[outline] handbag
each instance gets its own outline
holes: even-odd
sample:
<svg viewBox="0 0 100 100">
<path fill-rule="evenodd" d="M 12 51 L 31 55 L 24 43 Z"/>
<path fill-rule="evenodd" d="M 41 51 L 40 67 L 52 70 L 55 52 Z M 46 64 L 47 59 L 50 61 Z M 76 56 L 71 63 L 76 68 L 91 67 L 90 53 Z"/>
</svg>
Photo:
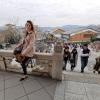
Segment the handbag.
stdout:
<svg viewBox="0 0 100 100">
<path fill-rule="evenodd" d="M 20 46 L 15 48 L 13 53 L 15 56 L 17 62 L 21 63 L 21 62 L 26 58 L 22 56 L 21 53 L 23 48 L 23 44 Z"/>
<path fill-rule="evenodd" d="M 23 46 L 23 45 L 20 46 L 15 48 L 13 53 L 14 55 L 19 54 L 22 52 Z"/>
<path fill-rule="evenodd" d="M 24 39 L 21 45 L 15 48 L 13 53 L 14 55 L 21 54 L 23 48 L 24 42 L 25 44 L 25 39 Z"/>
<path fill-rule="evenodd" d="M 20 54 L 16 54 L 15 57 L 17 62 L 21 63 L 25 60 L 25 56 L 23 56 Z"/>
</svg>

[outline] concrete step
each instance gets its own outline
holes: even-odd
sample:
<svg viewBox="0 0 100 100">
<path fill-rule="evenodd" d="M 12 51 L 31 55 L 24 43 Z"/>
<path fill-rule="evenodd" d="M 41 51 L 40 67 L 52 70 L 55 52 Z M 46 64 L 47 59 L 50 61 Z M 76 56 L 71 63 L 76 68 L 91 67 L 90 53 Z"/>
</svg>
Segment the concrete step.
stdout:
<svg viewBox="0 0 100 100">
<path fill-rule="evenodd" d="M 98 73 L 94 74 L 93 72 L 87 72 L 81 73 L 77 71 L 69 72 L 71 71 L 63 71 L 63 80 L 68 81 L 72 81 L 85 83 L 94 84 L 100 84 L 100 74 L 96 74 Z"/>
</svg>

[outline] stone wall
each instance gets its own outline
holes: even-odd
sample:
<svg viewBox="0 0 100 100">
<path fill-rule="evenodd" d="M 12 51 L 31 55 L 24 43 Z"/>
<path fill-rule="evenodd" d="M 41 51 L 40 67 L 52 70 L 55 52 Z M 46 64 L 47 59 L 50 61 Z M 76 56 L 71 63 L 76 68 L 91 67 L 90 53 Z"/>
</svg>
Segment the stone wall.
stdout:
<svg viewBox="0 0 100 100">
<path fill-rule="evenodd" d="M 29 74 L 35 74 L 40 75 L 49 76 L 54 79 L 62 80 L 62 73 L 63 61 L 62 50 L 62 46 L 59 44 L 58 44 L 55 46 L 54 53 L 50 54 L 52 53 L 40 53 L 36 52 L 34 55 L 33 59 L 31 59 L 35 62 L 29 63 L 29 64 L 27 69 Z M 22 73 L 23 72 L 21 67 L 20 64 L 14 61 L 13 63 L 12 59 L 14 58 L 13 51 L 11 50 L 0 50 L 0 69 L 2 70 L 11 71 L 18 72 Z"/>
</svg>

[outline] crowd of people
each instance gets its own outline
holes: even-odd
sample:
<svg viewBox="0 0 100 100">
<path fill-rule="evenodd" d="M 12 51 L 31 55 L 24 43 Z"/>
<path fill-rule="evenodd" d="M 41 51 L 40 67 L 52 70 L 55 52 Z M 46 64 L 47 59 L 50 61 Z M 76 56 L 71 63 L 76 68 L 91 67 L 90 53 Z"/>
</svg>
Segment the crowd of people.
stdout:
<svg viewBox="0 0 100 100">
<path fill-rule="evenodd" d="M 79 53 L 78 54 L 77 48 L 78 46 L 76 45 L 70 45 L 66 44 L 64 47 L 63 57 L 64 63 L 63 70 L 66 70 L 67 63 L 70 62 L 70 66 L 72 67 L 70 67 L 71 71 L 73 71 L 77 64 L 77 61 Z M 83 44 L 85 45 L 80 45 L 79 48 L 80 46 L 81 51 L 80 54 L 81 68 L 81 73 L 84 73 L 84 70 L 88 63 L 88 59 L 91 53 L 89 47 L 88 49 L 88 44 Z"/>
</svg>

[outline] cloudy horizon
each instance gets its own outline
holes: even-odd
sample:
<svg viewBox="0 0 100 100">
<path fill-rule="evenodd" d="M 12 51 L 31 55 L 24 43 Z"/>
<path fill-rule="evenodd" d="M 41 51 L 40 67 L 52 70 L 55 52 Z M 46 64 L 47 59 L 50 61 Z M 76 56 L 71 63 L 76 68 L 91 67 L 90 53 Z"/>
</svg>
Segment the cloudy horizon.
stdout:
<svg viewBox="0 0 100 100">
<path fill-rule="evenodd" d="M 98 0 L 0 0 L 0 26 L 4 25 L 8 23 L 10 23 L 23 26 L 25 24 L 26 20 L 31 20 L 35 23 L 34 24 L 41 26 L 56 26 L 69 25 L 67 24 L 74 25 L 79 25 L 100 24 L 100 1 Z"/>
</svg>

